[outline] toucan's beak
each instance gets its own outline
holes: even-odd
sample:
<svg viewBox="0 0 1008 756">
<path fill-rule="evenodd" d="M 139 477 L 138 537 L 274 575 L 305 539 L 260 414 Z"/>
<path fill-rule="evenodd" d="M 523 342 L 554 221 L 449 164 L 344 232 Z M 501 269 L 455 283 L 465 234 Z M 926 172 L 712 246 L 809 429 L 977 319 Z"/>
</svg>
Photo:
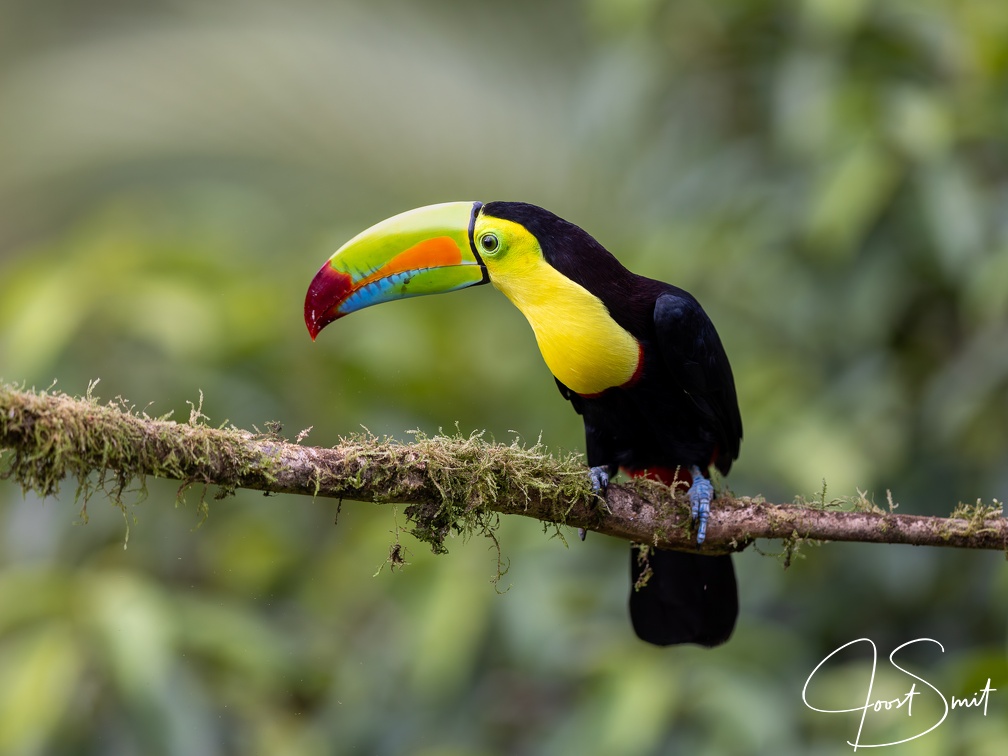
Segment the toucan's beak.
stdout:
<svg viewBox="0 0 1008 756">
<path fill-rule="evenodd" d="M 400 298 L 452 291 L 489 281 L 487 272 L 473 245 L 472 230 L 482 202 L 456 202 L 427 206 L 403 213 L 383 221 L 362 232 L 345 244 L 323 265 L 310 284 L 305 301 L 305 321 L 313 341 L 324 327 L 338 318 L 365 307 Z"/>
</svg>

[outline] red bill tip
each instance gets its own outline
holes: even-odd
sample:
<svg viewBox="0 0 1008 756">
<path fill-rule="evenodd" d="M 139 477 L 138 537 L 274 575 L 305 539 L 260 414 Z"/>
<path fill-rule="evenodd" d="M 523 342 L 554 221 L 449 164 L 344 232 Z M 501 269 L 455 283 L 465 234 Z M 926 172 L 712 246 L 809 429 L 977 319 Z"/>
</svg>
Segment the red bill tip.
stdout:
<svg viewBox="0 0 1008 756">
<path fill-rule="evenodd" d="M 314 277 L 307 291 L 304 308 L 305 323 L 313 341 L 324 327 L 340 317 L 339 307 L 352 290 L 352 279 L 349 274 L 333 269 L 328 260 Z"/>
</svg>

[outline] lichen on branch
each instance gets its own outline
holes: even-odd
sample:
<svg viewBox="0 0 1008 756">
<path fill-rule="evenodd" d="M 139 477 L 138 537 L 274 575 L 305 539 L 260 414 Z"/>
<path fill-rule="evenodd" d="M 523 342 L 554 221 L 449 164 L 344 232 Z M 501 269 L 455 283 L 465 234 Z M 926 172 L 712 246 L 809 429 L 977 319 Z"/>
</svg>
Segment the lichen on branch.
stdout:
<svg viewBox="0 0 1008 756">
<path fill-rule="evenodd" d="M 56 495 L 64 478 L 74 479 L 84 504 L 97 491 L 105 492 L 121 507 L 125 492 L 144 492 L 147 476 L 179 480 L 181 492 L 191 485 L 216 486 L 220 497 L 239 488 L 403 505 L 413 534 L 441 553 L 448 535 L 492 534 L 499 514 L 521 514 L 555 527 L 577 527 L 659 547 L 697 550 L 685 493 L 646 479 L 611 485 L 604 502 L 593 493 L 580 455 L 553 455 L 538 442 L 534 445 L 489 443 L 480 433 L 427 436 L 416 431 L 410 444 L 365 433 L 342 438 L 334 448 L 311 447 L 283 439 L 274 428 L 265 433 L 210 426 L 195 405 L 186 424 L 136 411 L 124 402 L 100 403 L 90 390 L 80 399 L 55 391 L 30 391 L 0 384 L 0 476 L 44 496 Z M 898 514 L 872 506 L 863 493 L 852 505 L 854 511 L 842 511 L 837 501 L 771 505 L 758 497 L 737 497 L 722 491 L 710 519 L 702 553 L 739 551 L 758 539 L 784 539 L 787 554 L 802 540 L 903 543 L 1003 550 L 1008 549 L 1008 524 L 999 504 L 960 506 L 949 519 Z"/>
</svg>

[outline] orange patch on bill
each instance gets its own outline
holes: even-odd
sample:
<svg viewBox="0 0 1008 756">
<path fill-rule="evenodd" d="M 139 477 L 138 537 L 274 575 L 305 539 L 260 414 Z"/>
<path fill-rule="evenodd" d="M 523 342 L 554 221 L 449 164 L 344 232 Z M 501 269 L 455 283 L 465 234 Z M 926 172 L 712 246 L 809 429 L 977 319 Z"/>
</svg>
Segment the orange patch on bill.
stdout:
<svg viewBox="0 0 1008 756">
<path fill-rule="evenodd" d="M 462 264 L 462 254 L 457 244 L 451 237 L 444 236 L 422 241 L 398 254 L 373 273 L 357 282 L 354 289 L 358 289 L 370 282 L 388 277 L 397 273 Z"/>
</svg>

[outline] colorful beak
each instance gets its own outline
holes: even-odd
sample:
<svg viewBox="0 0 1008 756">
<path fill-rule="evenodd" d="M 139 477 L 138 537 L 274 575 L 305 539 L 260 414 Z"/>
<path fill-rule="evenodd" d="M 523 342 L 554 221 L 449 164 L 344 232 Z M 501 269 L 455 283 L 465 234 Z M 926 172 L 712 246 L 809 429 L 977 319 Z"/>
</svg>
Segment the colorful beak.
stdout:
<svg viewBox="0 0 1008 756">
<path fill-rule="evenodd" d="M 305 301 L 305 321 L 313 341 L 324 327 L 335 320 L 359 309 L 395 299 L 452 291 L 489 281 L 487 273 L 473 243 L 472 230 L 482 202 L 456 202 L 428 206 L 405 212 L 383 221 L 360 233 L 344 245 L 323 265 L 310 284 Z"/>
</svg>

